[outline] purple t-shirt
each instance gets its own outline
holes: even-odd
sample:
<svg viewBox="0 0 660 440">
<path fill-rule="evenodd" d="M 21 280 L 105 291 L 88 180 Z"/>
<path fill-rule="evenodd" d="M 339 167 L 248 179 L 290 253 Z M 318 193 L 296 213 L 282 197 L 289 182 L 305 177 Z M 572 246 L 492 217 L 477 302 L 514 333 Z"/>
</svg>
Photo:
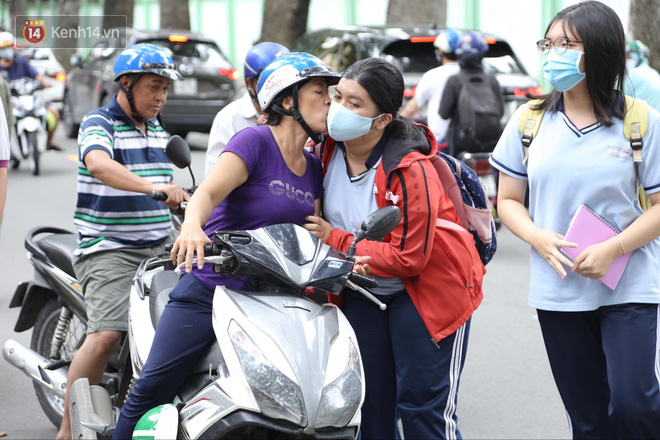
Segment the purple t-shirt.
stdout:
<svg viewBox="0 0 660 440">
<path fill-rule="evenodd" d="M 307 166 L 305 173 L 301 177 L 295 174 L 288 168 L 270 128 L 266 125 L 247 128 L 239 132 L 230 139 L 222 153 L 231 152 L 241 157 L 247 166 L 249 174 L 247 181 L 232 191 L 214 210 L 210 218 L 204 227 L 204 231 L 213 239 L 213 233 L 218 230 L 243 230 L 254 229 L 274 224 L 286 223 L 303 224 L 306 216 L 315 214 L 314 201 L 323 195 L 321 162 L 313 155 L 305 151 Z M 219 284 L 242 290 L 250 290 L 249 284 L 245 282 L 246 278 L 224 277 L 212 271 L 212 265 L 206 263 L 203 270 L 194 269 L 193 273 L 201 282 L 212 290 Z"/>
</svg>

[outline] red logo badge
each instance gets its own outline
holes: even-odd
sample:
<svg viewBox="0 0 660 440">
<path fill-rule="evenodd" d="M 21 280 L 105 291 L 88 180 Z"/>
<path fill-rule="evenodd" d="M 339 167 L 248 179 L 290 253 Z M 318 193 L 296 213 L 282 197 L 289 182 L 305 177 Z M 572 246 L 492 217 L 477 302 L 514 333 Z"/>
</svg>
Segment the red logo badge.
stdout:
<svg viewBox="0 0 660 440">
<path fill-rule="evenodd" d="M 44 26 L 44 20 L 25 20 L 24 24 L 25 23 L 23 31 L 23 36 L 27 42 L 33 44 L 37 44 L 43 41 L 46 36 L 46 30 Z"/>
</svg>

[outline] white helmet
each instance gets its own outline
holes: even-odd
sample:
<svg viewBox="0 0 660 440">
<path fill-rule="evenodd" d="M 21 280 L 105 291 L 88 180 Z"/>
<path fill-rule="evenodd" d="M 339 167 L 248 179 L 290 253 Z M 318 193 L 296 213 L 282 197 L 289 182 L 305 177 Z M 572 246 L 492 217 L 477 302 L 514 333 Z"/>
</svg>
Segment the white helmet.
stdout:
<svg viewBox="0 0 660 440">
<path fill-rule="evenodd" d="M 14 37 L 12 33 L 11 32 L 3 31 L 4 32 L 0 32 L 0 49 L 4 48 L 11 47 L 14 45 Z"/>
<path fill-rule="evenodd" d="M 322 61 L 318 58 L 307 53 L 297 52 L 281 56 L 264 68 L 259 78 L 257 86 L 257 91 L 259 104 L 262 110 L 266 110 L 279 93 L 291 86 L 314 77 L 326 77 L 338 80 L 342 76 L 333 71 Z"/>
</svg>

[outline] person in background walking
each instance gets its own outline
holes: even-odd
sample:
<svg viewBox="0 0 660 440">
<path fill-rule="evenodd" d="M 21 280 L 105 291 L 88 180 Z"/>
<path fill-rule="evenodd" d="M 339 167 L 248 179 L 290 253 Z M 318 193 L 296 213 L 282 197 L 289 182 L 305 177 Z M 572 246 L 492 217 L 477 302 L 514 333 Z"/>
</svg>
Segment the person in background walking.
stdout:
<svg viewBox="0 0 660 440">
<path fill-rule="evenodd" d="M 247 53 L 244 64 L 244 74 L 247 93 L 240 98 L 232 102 L 219 111 L 215 118 L 210 132 L 205 163 L 205 175 L 209 174 L 210 170 L 216 162 L 220 154 L 224 149 L 227 143 L 236 133 L 245 128 L 257 125 L 258 118 L 262 113 L 257 98 L 257 84 L 262 70 L 269 64 L 277 58 L 290 52 L 286 47 L 280 44 L 271 42 L 263 42 L 255 45 Z"/>
<path fill-rule="evenodd" d="M 660 111 L 660 74 L 649 65 L 649 50 L 647 46 L 638 39 L 627 44 L 626 51 L 628 58 L 627 62 L 628 78 L 624 84 L 624 88 L 626 95 L 636 97 L 644 100 L 657 111 Z"/>
<path fill-rule="evenodd" d="M 421 109 L 426 109 L 427 125 L 436 138 L 440 148 L 445 141 L 447 130 L 451 120 L 440 117 L 439 110 L 440 104 L 445 85 L 448 79 L 458 73 L 460 69 L 455 52 L 456 45 L 460 36 L 460 32 L 453 29 L 445 29 L 435 39 L 436 56 L 439 60 L 441 65 L 426 72 L 421 78 L 416 88 L 414 97 L 409 101 L 401 112 L 401 116 L 412 121 L 413 116 Z"/>
<path fill-rule="evenodd" d="M 513 115 L 491 157 L 491 162 L 500 172 L 498 200 L 498 214 L 508 229 L 531 246 L 529 305 L 536 309 L 553 376 L 567 412 L 573 439 L 660 439 L 660 340 L 660 278 L 660 113 L 648 107 L 648 131 L 643 140 L 643 163 L 639 168 L 639 178 L 653 206 L 641 215 L 636 206 L 635 170 L 630 142 L 624 136 L 624 116 L 627 110 L 623 94 L 626 66 L 624 31 L 619 18 L 611 8 L 598 1 L 586 1 L 567 7 L 554 17 L 537 46 L 543 57 L 543 73 L 554 89 L 535 107 L 545 110 L 538 133 L 531 144 L 526 161 L 519 128 L 522 108 Z M 578 246 L 563 239 L 572 217 L 581 204 L 587 205 L 621 229 L 621 233 L 603 242 L 589 246 L 571 261 L 561 252 L 561 248 Z M 607 273 L 614 259 L 629 252 L 633 254 L 616 288 L 612 290 L 598 280 Z M 529 211 L 524 204 L 527 182 L 529 186 Z"/>
</svg>

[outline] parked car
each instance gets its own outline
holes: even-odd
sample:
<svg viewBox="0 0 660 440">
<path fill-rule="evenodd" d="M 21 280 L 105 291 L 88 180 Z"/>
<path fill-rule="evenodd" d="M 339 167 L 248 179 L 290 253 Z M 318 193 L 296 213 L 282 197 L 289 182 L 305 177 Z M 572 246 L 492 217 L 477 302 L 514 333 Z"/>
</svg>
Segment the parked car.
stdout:
<svg viewBox="0 0 660 440">
<path fill-rule="evenodd" d="M 127 34 L 127 45 L 142 43 L 150 43 L 165 47 L 170 53 L 184 79 L 183 81 L 173 81 L 168 94 L 168 100 L 161 114 L 162 121 L 169 133 L 185 137 L 190 131 L 209 132 L 214 118 L 218 111 L 234 99 L 237 91 L 238 70 L 232 66 L 216 43 L 211 39 L 196 33 L 163 30 L 154 32 L 129 30 Z M 116 40 L 109 39 L 101 39 L 93 47 L 85 59 L 76 54 L 72 55 L 70 62 L 75 67 L 68 73 L 64 94 L 63 123 L 67 136 L 76 138 L 81 120 L 88 112 L 107 103 L 118 90 L 118 86 L 113 80 L 113 68 L 116 57 L 122 49 Z"/>
<path fill-rule="evenodd" d="M 49 81 L 52 86 L 36 91 L 35 95 L 40 96 L 47 102 L 51 103 L 56 107 L 61 108 L 63 99 L 66 77 L 66 71 L 57 59 L 50 48 L 42 47 L 36 48 L 31 47 L 27 48 L 21 48 L 17 49 L 17 55 L 28 58 L 32 67 Z"/>
<path fill-rule="evenodd" d="M 307 32 L 294 45 L 293 50 L 306 52 L 316 55 L 336 71 L 341 72 L 354 62 L 369 57 L 380 57 L 396 65 L 402 72 L 405 83 L 404 103 L 414 96 L 415 89 L 422 75 L 429 70 L 439 66 L 433 43 L 441 30 L 430 27 L 412 26 L 406 28 L 396 27 L 369 27 L 348 26 L 335 28 L 328 28 Z M 527 100 L 526 93 L 539 94 L 541 90 L 537 82 L 529 75 L 508 43 L 501 38 L 488 34 L 483 34 L 489 46 L 483 61 L 485 71 L 495 74 L 503 91 L 505 102 L 504 123 L 508 120 L 517 107 Z M 425 115 L 421 114 L 421 120 L 425 122 Z"/>
</svg>

